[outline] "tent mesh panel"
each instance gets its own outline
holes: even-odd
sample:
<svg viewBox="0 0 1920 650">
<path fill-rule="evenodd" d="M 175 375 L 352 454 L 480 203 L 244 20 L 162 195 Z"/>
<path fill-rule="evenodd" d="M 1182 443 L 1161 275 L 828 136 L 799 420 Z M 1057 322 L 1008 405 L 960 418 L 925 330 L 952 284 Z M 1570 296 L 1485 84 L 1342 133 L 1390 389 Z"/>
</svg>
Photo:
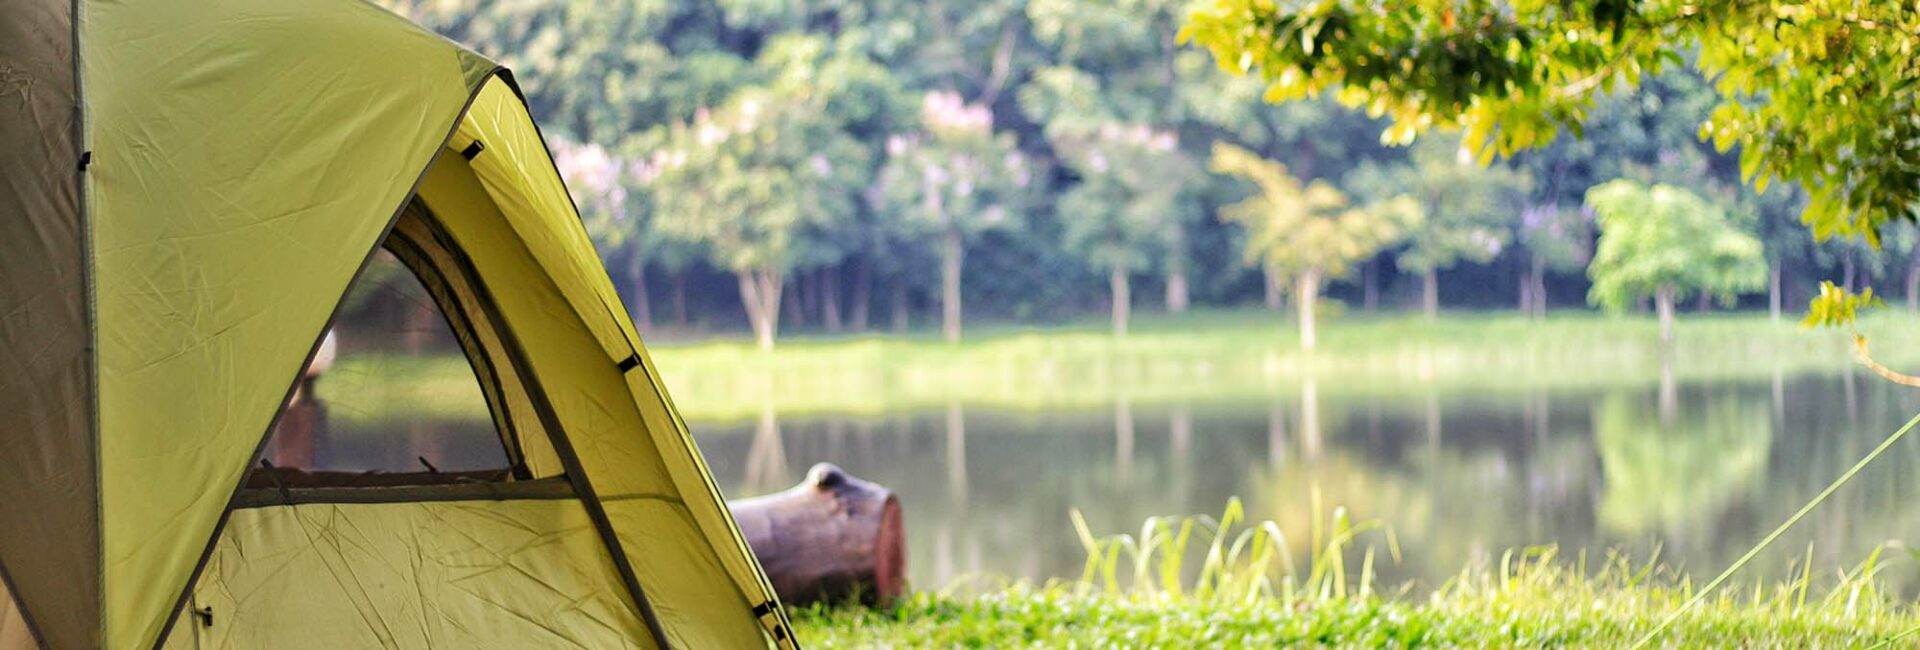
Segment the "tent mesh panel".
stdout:
<svg viewBox="0 0 1920 650">
<path fill-rule="evenodd" d="M 349 291 L 320 354 L 316 355 L 270 438 L 263 457 L 276 468 L 321 474 L 340 473 L 424 474 L 506 470 L 512 466 L 472 365 L 443 313 L 423 283 L 395 254 L 384 249 L 375 252 L 364 274 Z"/>
</svg>

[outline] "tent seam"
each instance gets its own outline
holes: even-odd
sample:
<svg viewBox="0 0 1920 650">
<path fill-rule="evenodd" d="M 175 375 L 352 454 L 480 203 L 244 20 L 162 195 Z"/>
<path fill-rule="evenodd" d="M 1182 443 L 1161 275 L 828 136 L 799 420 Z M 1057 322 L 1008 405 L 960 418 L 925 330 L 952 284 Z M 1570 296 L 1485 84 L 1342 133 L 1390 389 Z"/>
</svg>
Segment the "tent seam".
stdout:
<svg viewBox="0 0 1920 650">
<path fill-rule="evenodd" d="M 95 285 L 93 231 L 91 215 L 89 159 L 91 151 L 88 135 L 88 104 L 85 91 L 84 38 L 85 17 L 84 0 L 70 0 L 71 51 L 74 85 L 74 143 L 80 163 L 75 166 L 77 212 L 80 230 L 81 277 L 85 306 L 87 374 L 86 387 L 88 406 L 87 434 L 93 472 L 92 485 L 94 496 L 94 539 L 96 558 L 94 609 L 96 613 L 95 641 L 105 648 L 110 627 L 107 608 L 107 567 L 103 454 L 101 454 L 100 408 L 103 404 L 99 388 L 100 373 L 97 292 Z M 39 632 L 32 619 L 22 611 L 30 629 L 38 638 Z M 39 638 L 41 647 L 47 647 L 44 638 Z"/>
</svg>

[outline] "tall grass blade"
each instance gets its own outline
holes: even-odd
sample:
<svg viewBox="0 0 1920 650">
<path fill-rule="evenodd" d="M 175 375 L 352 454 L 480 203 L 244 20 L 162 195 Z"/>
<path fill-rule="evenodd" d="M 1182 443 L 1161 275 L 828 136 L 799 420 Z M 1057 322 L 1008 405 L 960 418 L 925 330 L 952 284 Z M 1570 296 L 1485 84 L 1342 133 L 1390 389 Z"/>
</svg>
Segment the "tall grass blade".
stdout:
<svg viewBox="0 0 1920 650">
<path fill-rule="evenodd" d="M 1920 423 L 1920 414 L 1917 414 L 1822 491 L 1708 584 L 1697 592 L 1680 607 L 1663 619 L 1661 623 L 1634 644 L 1635 649 L 1646 647 L 1650 642 L 1671 627 L 1673 623 L 1746 564 L 1855 476 L 1874 460 L 1895 444 Z"/>
</svg>

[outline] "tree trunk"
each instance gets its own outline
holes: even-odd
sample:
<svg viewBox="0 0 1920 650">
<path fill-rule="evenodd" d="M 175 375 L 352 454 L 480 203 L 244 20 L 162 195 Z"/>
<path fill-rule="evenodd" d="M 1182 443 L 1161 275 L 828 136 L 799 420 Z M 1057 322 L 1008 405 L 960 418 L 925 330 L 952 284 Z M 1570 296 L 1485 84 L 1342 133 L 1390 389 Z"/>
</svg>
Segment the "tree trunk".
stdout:
<svg viewBox="0 0 1920 650">
<path fill-rule="evenodd" d="M 673 318 L 676 326 L 684 328 L 688 325 L 687 292 L 687 271 L 681 270 L 673 274 L 672 299 Z"/>
<path fill-rule="evenodd" d="M 1909 265 L 1905 286 L 1905 294 L 1907 301 L 1907 311 L 1912 312 L 1920 309 L 1920 247 L 1916 247 L 1915 253 Z"/>
<path fill-rule="evenodd" d="M 1772 322 L 1777 323 L 1781 320 L 1782 308 L 1782 297 L 1781 293 L 1782 271 L 1781 265 L 1777 262 L 1769 265 L 1769 315 Z"/>
<path fill-rule="evenodd" d="M 825 267 L 819 273 L 819 282 L 822 319 L 825 327 L 829 332 L 836 333 L 842 331 L 842 321 L 838 289 L 839 277 L 836 267 Z"/>
<path fill-rule="evenodd" d="M 897 278 L 891 284 L 890 315 L 892 332 L 901 333 L 907 331 L 910 321 L 907 286 L 904 281 Z"/>
<path fill-rule="evenodd" d="M 1531 267 L 1523 265 L 1519 281 L 1519 294 L 1518 309 L 1520 313 L 1530 318 L 1534 315 L 1533 302 L 1534 289 Z"/>
<path fill-rule="evenodd" d="M 945 340 L 951 343 L 961 339 L 962 311 L 960 286 L 964 250 L 961 233 L 954 229 L 949 229 L 944 235 L 942 243 L 942 329 Z"/>
<path fill-rule="evenodd" d="M 1855 274 L 1854 251 L 1851 247 L 1847 247 L 1842 257 L 1843 277 L 1842 287 L 1851 293 L 1855 288 Z"/>
<path fill-rule="evenodd" d="M 1658 317 L 1660 332 L 1660 342 L 1665 343 L 1671 342 L 1673 337 L 1674 313 L 1674 304 L 1677 290 L 1671 285 L 1663 285 L 1656 290 L 1655 299 L 1655 306 Z"/>
<path fill-rule="evenodd" d="M 646 265 L 645 258 L 638 254 L 629 254 L 627 258 L 629 279 L 632 285 L 632 299 L 629 308 L 636 327 L 642 333 L 650 332 L 653 326 L 646 277 Z"/>
<path fill-rule="evenodd" d="M 1437 318 L 1439 308 L 1438 297 L 1438 288 L 1437 269 L 1429 268 L 1423 273 L 1423 310 L 1426 318 L 1431 321 Z"/>
<path fill-rule="evenodd" d="M 863 332 L 867 329 L 870 309 L 872 281 L 871 262 L 868 255 L 862 254 L 856 261 L 852 300 L 849 317 L 849 328 L 856 332 Z"/>
<path fill-rule="evenodd" d="M 1178 314 L 1186 311 L 1190 305 L 1189 286 L 1186 269 L 1186 249 L 1184 228 L 1176 222 L 1170 226 L 1168 253 L 1166 263 L 1168 275 L 1165 288 L 1165 307 L 1168 313 Z"/>
<path fill-rule="evenodd" d="M 1378 267 L 1377 260 L 1371 258 L 1363 267 L 1363 310 L 1370 313 L 1376 311 L 1378 303 Z"/>
<path fill-rule="evenodd" d="M 1190 290 L 1188 280 L 1184 268 L 1177 268 L 1171 272 L 1167 282 L 1165 299 L 1167 312 L 1176 314 L 1183 313 L 1190 307 Z"/>
<path fill-rule="evenodd" d="M 789 282 L 785 282 L 779 291 L 791 294 L 783 304 L 786 308 L 785 316 L 793 327 L 806 327 L 805 310 L 805 301 L 801 290 L 805 280 L 803 275 Z"/>
<path fill-rule="evenodd" d="M 800 302 L 800 312 L 811 322 L 823 322 L 822 295 L 823 277 L 820 268 L 798 274 L 795 280 L 795 286 Z"/>
<path fill-rule="evenodd" d="M 1110 267 L 1109 279 L 1111 299 L 1112 330 L 1115 337 L 1123 337 L 1127 335 L 1130 313 L 1130 289 L 1128 273 L 1120 263 L 1114 262 Z"/>
<path fill-rule="evenodd" d="M 780 493 L 728 502 L 736 522 L 783 603 L 793 607 L 819 601 L 835 602 L 857 597 L 870 606 L 885 606 L 906 595 L 906 552 L 902 512 L 898 499 L 889 489 L 852 476 L 829 462 L 815 465 L 800 484 Z"/>
<path fill-rule="evenodd" d="M 1706 313 L 1711 310 L 1712 302 L 1712 293 L 1703 289 L 1698 295 L 1696 309 L 1700 313 Z"/>
<path fill-rule="evenodd" d="M 756 341 L 760 349 L 769 351 L 773 349 L 780 316 L 781 298 L 784 283 L 781 272 L 763 268 L 758 270 L 735 272 L 742 301 L 755 334 Z"/>
<path fill-rule="evenodd" d="M 1317 268 L 1309 268 L 1301 273 L 1297 281 L 1296 300 L 1299 321 L 1301 346 L 1303 350 L 1310 352 L 1314 350 L 1317 342 L 1316 335 L 1315 310 L 1319 288 L 1321 271 Z"/>
<path fill-rule="evenodd" d="M 1264 288 L 1264 303 L 1268 310 L 1279 311 L 1282 307 L 1282 289 L 1277 270 L 1270 265 L 1262 265 L 1261 272 Z"/>
<path fill-rule="evenodd" d="M 1532 286 L 1532 299 L 1533 313 L 1536 319 L 1544 320 L 1547 312 L 1548 302 L 1545 281 L 1545 259 L 1537 255 L 1532 258 L 1533 265 L 1531 274 Z"/>
</svg>

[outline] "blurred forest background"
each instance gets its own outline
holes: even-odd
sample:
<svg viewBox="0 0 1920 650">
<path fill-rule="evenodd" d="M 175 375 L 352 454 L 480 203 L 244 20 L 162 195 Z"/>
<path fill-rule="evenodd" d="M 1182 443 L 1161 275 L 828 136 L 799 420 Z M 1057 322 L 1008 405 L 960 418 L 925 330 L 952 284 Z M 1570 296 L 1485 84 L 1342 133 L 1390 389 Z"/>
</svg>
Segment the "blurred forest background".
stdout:
<svg viewBox="0 0 1920 650">
<path fill-rule="evenodd" d="M 1483 167 L 1443 134 L 1424 135 L 1410 147 L 1388 147 L 1387 123 L 1328 99 L 1273 105 L 1260 100 L 1264 82 L 1222 72 L 1209 54 L 1178 39 L 1184 3 L 1177 0 L 381 0 L 392 9 L 513 68 L 614 278 L 643 330 L 665 338 L 752 331 L 769 347 L 777 333 L 938 329 L 957 340 L 964 322 L 1040 323 L 1109 318 L 1122 334 L 1132 309 L 1179 313 L 1195 307 L 1311 307 L 1321 288 L 1333 299 L 1319 314 L 1382 310 L 1608 308 L 1616 311 L 1739 308 L 1798 312 L 1822 279 L 1911 301 L 1920 281 L 1920 239 L 1906 222 L 1892 228 L 1878 251 L 1856 241 L 1814 242 L 1798 220 L 1804 196 L 1779 184 L 1760 194 L 1741 182 L 1737 151 L 1719 152 L 1697 136 L 1716 99 L 1706 81 L 1683 65 L 1598 104 L 1582 134 Z M 1680 260 L 1676 269 L 1632 263 L 1650 259 Z"/>
</svg>

